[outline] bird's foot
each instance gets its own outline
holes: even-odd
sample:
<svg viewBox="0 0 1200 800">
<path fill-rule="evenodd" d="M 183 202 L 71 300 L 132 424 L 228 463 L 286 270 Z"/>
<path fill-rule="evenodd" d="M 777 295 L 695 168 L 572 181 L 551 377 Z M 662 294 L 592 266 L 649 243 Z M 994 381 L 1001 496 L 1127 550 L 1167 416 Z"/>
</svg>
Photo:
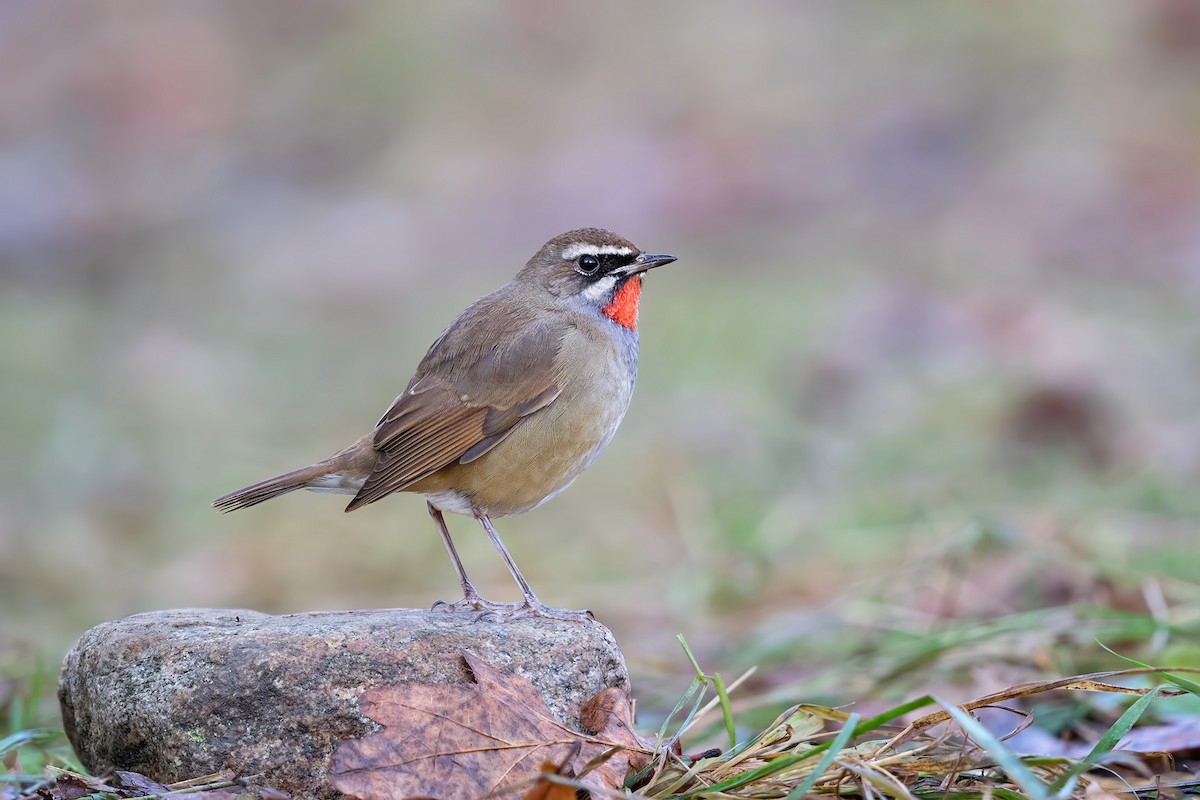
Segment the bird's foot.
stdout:
<svg viewBox="0 0 1200 800">
<path fill-rule="evenodd" d="M 524 602 L 501 602 L 488 600 L 477 594 L 468 594 L 461 599 L 452 603 L 442 600 L 435 602 L 430 610 L 442 610 L 448 613 L 467 611 L 478 611 L 487 616 L 509 616 L 523 607 Z"/>
<path fill-rule="evenodd" d="M 519 606 L 512 616 L 523 616 L 527 615 L 571 622 L 581 622 L 594 621 L 594 616 L 590 610 L 574 610 L 553 608 L 542 603 L 535 598 L 528 598 L 522 602 L 515 605 Z"/>
<path fill-rule="evenodd" d="M 594 616 L 590 610 L 573 610 L 553 608 L 544 604 L 535 598 L 512 602 L 498 602 L 485 599 L 476 593 L 467 595 L 453 603 L 441 600 L 433 604 L 430 610 L 442 610 L 448 613 L 469 611 L 480 612 L 479 621 L 500 621 L 530 616 L 573 622 L 580 622 L 594 620 Z"/>
</svg>

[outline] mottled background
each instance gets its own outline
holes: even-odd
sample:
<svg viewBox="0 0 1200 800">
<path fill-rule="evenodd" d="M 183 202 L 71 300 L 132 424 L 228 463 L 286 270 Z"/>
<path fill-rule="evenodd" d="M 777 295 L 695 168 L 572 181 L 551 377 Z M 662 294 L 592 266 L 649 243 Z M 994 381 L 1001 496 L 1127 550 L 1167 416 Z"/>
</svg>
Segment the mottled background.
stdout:
<svg viewBox="0 0 1200 800">
<path fill-rule="evenodd" d="M 613 446 L 571 490 L 532 514 L 500 521 L 500 531 L 544 601 L 592 610 L 615 630 L 641 680 L 687 667 L 673 636 L 681 631 L 714 669 L 775 660 L 775 681 L 816 668 L 844 633 L 852 643 L 892 619 L 987 618 L 1059 604 L 1095 604 L 1144 613 L 1198 600 L 1200 488 L 1200 4 L 1187 0 L 970 3 L 720 2 L 438 2 L 3 3 L 0 7 L 0 577 L 0 663 L 54 665 L 79 632 L 102 620 L 165 606 L 245 606 L 274 611 L 429 604 L 458 590 L 421 499 L 405 495 L 344 516 L 341 499 L 305 493 L 226 517 L 208 507 L 216 495 L 329 454 L 365 431 L 402 387 L 433 336 L 467 303 L 505 281 L 546 238 L 574 226 L 602 225 L 681 260 L 648 280 L 642 310 L 642 375 L 633 406 Z M 516 596 L 508 576 L 473 522 L 451 520 L 471 572 L 486 595 Z"/>
</svg>

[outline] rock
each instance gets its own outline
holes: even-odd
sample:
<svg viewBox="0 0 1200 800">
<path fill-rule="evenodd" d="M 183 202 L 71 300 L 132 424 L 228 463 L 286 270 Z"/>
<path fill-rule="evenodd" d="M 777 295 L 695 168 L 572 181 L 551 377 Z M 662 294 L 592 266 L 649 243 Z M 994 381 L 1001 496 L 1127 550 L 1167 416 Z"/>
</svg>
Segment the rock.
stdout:
<svg viewBox="0 0 1200 800">
<path fill-rule="evenodd" d="M 610 632 L 597 622 L 563 622 L 538 618 L 493 621 L 473 613 L 399 609 L 271 615 L 245 610 L 188 609 L 145 613 L 99 625 L 83 635 L 65 659 L 58 687 L 65 729 L 83 764 L 94 773 L 112 768 L 139 772 L 167 784 L 221 771 L 262 776 L 258 781 L 300 796 L 330 798 L 341 796 L 325 781 L 331 753 L 341 742 L 374 732 L 380 727 L 361 713 L 356 703 L 365 689 L 375 686 L 462 683 L 471 680 L 461 654 L 470 652 L 502 671 L 519 673 L 533 683 L 554 716 L 577 730 L 582 704 L 606 687 L 629 688 L 625 663 Z"/>
</svg>

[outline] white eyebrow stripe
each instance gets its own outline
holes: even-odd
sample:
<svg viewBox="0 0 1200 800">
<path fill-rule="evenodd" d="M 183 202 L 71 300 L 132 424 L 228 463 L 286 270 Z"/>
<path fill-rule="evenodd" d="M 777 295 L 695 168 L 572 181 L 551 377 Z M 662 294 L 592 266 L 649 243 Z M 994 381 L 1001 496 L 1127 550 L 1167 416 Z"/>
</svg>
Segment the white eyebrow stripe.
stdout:
<svg viewBox="0 0 1200 800">
<path fill-rule="evenodd" d="M 578 242 L 570 245 L 563 250 L 561 256 L 563 261 L 573 261 L 583 255 L 616 255 L 625 256 L 632 255 L 634 250 L 626 246 L 610 245 L 597 245 L 584 242 Z"/>
</svg>

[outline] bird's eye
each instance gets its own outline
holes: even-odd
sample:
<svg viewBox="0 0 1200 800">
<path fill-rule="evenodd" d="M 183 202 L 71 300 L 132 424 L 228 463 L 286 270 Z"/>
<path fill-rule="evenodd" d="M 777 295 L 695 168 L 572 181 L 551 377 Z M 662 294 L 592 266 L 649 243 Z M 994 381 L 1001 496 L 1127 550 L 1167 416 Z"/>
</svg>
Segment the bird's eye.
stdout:
<svg viewBox="0 0 1200 800">
<path fill-rule="evenodd" d="M 587 276 L 591 276 L 596 274 L 600 267 L 600 260 L 594 255 L 586 254 L 579 257 L 578 265 L 578 271 Z"/>
</svg>

